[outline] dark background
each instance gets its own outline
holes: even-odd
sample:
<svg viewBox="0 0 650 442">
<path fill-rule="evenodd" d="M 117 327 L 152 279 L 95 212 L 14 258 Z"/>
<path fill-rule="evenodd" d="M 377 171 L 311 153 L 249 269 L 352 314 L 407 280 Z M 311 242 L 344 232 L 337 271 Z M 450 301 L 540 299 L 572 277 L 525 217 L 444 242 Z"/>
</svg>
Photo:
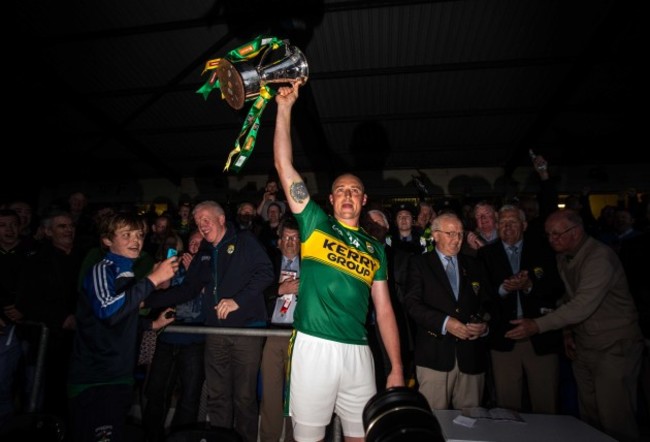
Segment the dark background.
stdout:
<svg viewBox="0 0 650 442">
<path fill-rule="evenodd" d="M 328 0 L 295 2 L 194 0 L 187 2 L 164 0 L 106 0 L 53 2 L 26 0 L 12 2 L 16 12 L 7 17 L 13 30 L 7 46 L 5 97 L 9 116 L 5 123 L 7 139 L 17 140 L 4 148 L 19 159 L 5 166 L 20 176 L 19 192 L 37 193 L 42 186 L 54 183 L 165 178 L 178 185 L 183 177 L 221 181 L 223 164 L 240 131 L 250 103 L 237 112 L 220 99 L 218 89 L 205 101 L 196 91 L 208 77 L 200 75 L 206 61 L 223 55 L 261 33 L 288 40 L 306 54 L 311 74 L 294 112 L 295 165 L 301 171 L 314 171 L 329 176 L 351 168 L 370 180 L 384 170 L 474 167 L 499 167 L 506 181 L 517 167 L 529 165 L 528 148 L 533 148 L 560 169 L 587 166 L 589 177 L 616 189 L 617 182 L 607 183 L 611 166 L 627 167 L 627 180 L 648 186 L 648 161 L 638 160 L 647 149 L 645 125 L 646 84 L 641 82 L 647 53 L 647 26 L 642 28 L 641 2 L 538 0 L 380 1 Z M 263 115 L 255 151 L 241 174 L 265 174 L 272 169 L 272 141 L 275 104 L 271 102 Z M 16 194 L 15 180 L 3 177 L 3 191 Z"/>
</svg>

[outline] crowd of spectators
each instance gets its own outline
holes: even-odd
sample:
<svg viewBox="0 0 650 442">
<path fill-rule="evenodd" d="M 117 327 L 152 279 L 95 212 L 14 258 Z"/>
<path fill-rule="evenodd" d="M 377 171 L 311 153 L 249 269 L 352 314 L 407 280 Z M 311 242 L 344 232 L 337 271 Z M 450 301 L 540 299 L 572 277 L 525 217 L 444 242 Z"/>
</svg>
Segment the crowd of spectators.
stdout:
<svg viewBox="0 0 650 442">
<path fill-rule="evenodd" d="M 594 217 L 587 190 L 560 200 L 543 157 L 539 156 L 532 163 L 540 178 L 540 193 L 509 198 L 455 200 L 446 198 L 378 205 L 363 210 L 361 227 L 385 246 L 390 294 L 399 329 L 405 383 L 422 391 L 433 408 L 461 408 L 471 406 L 498 406 L 529 412 L 573 414 L 621 440 L 636 440 L 635 422 L 648 417 L 650 393 L 650 293 L 644 277 L 650 265 L 647 247 L 650 236 L 650 207 L 648 196 L 631 189 L 620 193 L 617 205 L 607 205 Z M 154 292 L 176 290 L 167 303 L 142 303 L 139 316 L 154 320 L 161 311 L 171 308 L 178 313 L 176 324 L 270 328 L 275 297 L 297 291 L 297 280 L 288 290 L 278 279 L 283 257 L 300 255 L 288 235 L 299 233 L 277 179 L 270 176 L 259 199 L 230 206 L 188 200 L 162 211 L 138 212 L 135 206 L 125 207 L 90 200 L 81 191 L 70 194 L 67 201 L 41 209 L 23 200 L 5 202 L 0 211 L 0 428 L 21 413 L 39 411 L 54 414 L 69 425 L 66 382 L 77 322 L 75 316 L 86 273 L 109 252 L 101 240 L 102 224 L 119 213 L 131 212 L 145 219 L 142 251 L 132 265 L 135 279 L 142 279 L 168 258 L 169 249 L 177 250 L 182 277 Z M 257 441 L 258 402 L 264 403 L 264 385 L 258 385 L 265 341 L 288 347 L 288 339 L 214 336 L 162 334 L 158 338 L 157 352 L 135 387 L 133 401 L 142 407 L 148 441 L 162 441 L 169 428 L 167 413 L 176 408 L 172 429 L 197 420 L 216 420 L 221 427 L 236 429 L 247 441 Z M 620 387 L 635 419 L 606 419 L 596 411 L 602 404 L 592 398 L 599 382 L 615 382 L 594 377 L 594 361 L 604 360 L 608 350 L 587 345 L 580 337 L 589 332 L 589 319 L 575 313 L 584 289 L 603 299 L 616 296 L 626 301 L 614 302 L 608 314 L 595 305 L 590 312 L 606 321 L 625 313 L 629 330 L 611 345 L 627 340 L 634 351 L 641 349 L 638 360 L 630 354 L 624 368 L 609 365 L 608 371 L 622 370 L 628 382 Z M 610 250 L 601 254 L 607 268 L 617 269 L 618 286 L 582 287 L 590 273 L 570 267 L 587 237 Z M 262 442 L 277 441 L 281 431 L 286 442 L 291 440 L 290 426 L 283 425 L 281 389 L 275 390 L 272 405 L 265 403 L 263 422 L 270 428 L 260 432 Z M 191 269 L 201 259 L 215 259 L 210 247 L 217 247 L 225 231 L 232 242 L 217 264 L 235 263 L 241 270 L 237 280 L 205 284 L 226 270 L 213 268 Z M 368 317 L 368 339 L 374 354 L 377 386 L 380 390 L 391 368 L 371 311 Z M 455 298 L 441 299 L 440 291 L 446 286 L 446 256 L 454 263 L 459 290 L 446 287 Z M 249 291 L 252 298 L 240 305 L 222 291 Z M 42 362 L 38 362 L 42 325 L 48 328 L 49 338 Z M 195 367 L 173 365 L 179 354 L 185 354 Z M 236 315 L 242 308 L 257 319 L 250 323 Z M 569 247 L 552 243 L 559 238 L 576 238 Z M 211 348 L 215 359 L 203 361 L 204 348 Z M 197 222 L 197 207 L 204 212 L 205 226 Z M 247 258 L 232 259 L 240 250 L 249 250 Z M 279 357 L 273 379 L 278 380 L 277 366 L 288 362 Z M 180 297 L 178 287 L 191 287 Z M 211 225 L 219 235 L 210 239 Z M 199 401 L 211 398 L 199 411 Z M 443 381 L 446 395 L 438 396 Z"/>
</svg>

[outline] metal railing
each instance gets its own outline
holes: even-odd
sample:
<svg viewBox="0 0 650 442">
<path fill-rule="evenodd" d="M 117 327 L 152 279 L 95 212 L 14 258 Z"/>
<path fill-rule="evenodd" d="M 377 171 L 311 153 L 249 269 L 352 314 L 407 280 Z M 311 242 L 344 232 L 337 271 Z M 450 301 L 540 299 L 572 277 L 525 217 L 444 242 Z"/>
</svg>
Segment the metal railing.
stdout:
<svg viewBox="0 0 650 442">
<path fill-rule="evenodd" d="M 38 344 L 37 356 L 35 364 L 31 388 L 25 412 L 32 413 L 38 411 L 38 401 L 42 382 L 45 363 L 46 352 L 49 340 L 50 330 L 44 323 L 27 320 L 13 326 L 15 333 L 15 328 L 24 326 L 33 327 L 38 327 L 41 329 Z"/>
<path fill-rule="evenodd" d="M 287 329 L 255 328 L 240 328 L 220 327 L 198 326 L 170 325 L 165 328 L 164 332 L 192 333 L 194 334 L 199 333 L 203 334 L 226 335 L 249 336 L 291 336 L 293 329 Z"/>
<path fill-rule="evenodd" d="M 251 336 L 291 336 L 293 329 L 263 328 L 240 328 L 197 326 L 175 325 L 171 325 L 164 328 L 163 332 L 222 335 Z M 26 412 L 33 412 L 37 411 L 37 406 L 41 382 L 42 382 L 46 351 L 49 338 L 49 328 L 43 323 L 28 321 L 24 321 L 21 325 L 40 327 L 41 331 L 39 340 L 37 358 L 35 366 L 33 383 Z M 340 442 L 342 439 L 342 434 L 340 420 L 335 414 L 332 423 L 331 442 Z"/>
<path fill-rule="evenodd" d="M 196 333 L 222 335 L 253 336 L 291 336 L 293 329 L 255 328 L 239 328 L 219 327 L 197 326 L 178 326 L 170 325 L 165 328 L 163 332 Z M 340 420 L 338 416 L 334 415 L 332 422 L 330 442 L 341 442 L 342 438 L 342 430 Z"/>
</svg>

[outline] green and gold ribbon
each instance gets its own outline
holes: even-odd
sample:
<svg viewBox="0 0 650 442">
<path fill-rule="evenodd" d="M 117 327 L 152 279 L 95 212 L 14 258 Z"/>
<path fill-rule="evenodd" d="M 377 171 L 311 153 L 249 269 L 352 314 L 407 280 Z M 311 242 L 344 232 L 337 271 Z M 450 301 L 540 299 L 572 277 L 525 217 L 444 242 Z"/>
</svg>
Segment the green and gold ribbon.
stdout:
<svg viewBox="0 0 650 442">
<path fill-rule="evenodd" d="M 239 172 L 252 153 L 259 128 L 261 115 L 267 104 L 277 92 L 266 85 L 261 85 L 260 94 L 256 98 L 248 113 L 238 137 L 235 142 L 235 147 L 229 154 L 223 171 L 227 171 L 232 167 L 232 171 Z M 270 49 L 275 50 L 286 43 L 274 37 L 265 37 L 261 35 L 253 40 L 227 53 L 225 57 L 212 59 L 207 61 L 201 75 L 211 71 L 210 78 L 195 92 L 203 95 L 205 101 L 215 88 L 220 88 L 217 74 L 217 70 L 222 59 L 234 62 L 249 60 L 256 57 L 265 50 Z M 224 99 L 223 93 L 220 98 Z"/>
<path fill-rule="evenodd" d="M 223 171 L 229 170 L 232 161 L 232 171 L 239 172 L 252 153 L 256 140 L 257 135 L 260 125 L 260 118 L 263 111 L 268 103 L 272 98 L 274 94 L 269 87 L 263 86 L 259 95 L 251 107 L 245 120 L 239 135 L 235 143 L 235 148 L 229 154 Z"/>
</svg>

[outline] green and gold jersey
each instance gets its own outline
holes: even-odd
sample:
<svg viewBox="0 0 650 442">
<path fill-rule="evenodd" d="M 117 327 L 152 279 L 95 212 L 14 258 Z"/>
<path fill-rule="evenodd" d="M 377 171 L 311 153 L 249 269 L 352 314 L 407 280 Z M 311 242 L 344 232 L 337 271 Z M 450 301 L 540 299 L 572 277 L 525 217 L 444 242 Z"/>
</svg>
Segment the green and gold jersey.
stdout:
<svg viewBox="0 0 650 442">
<path fill-rule="evenodd" d="M 299 299 L 294 316 L 294 326 L 296 330 L 314 336 L 339 342 L 353 344 L 367 344 L 367 335 L 365 325 L 370 299 L 370 289 L 373 281 L 386 280 L 386 260 L 384 248 L 381 244 L 362 229 L 346 226 L 324 212 L 314 201 L 310 200 L 301 214 L 295 215 L 300 228 L 301 243 L 301 269 Z"/>
</svg>

